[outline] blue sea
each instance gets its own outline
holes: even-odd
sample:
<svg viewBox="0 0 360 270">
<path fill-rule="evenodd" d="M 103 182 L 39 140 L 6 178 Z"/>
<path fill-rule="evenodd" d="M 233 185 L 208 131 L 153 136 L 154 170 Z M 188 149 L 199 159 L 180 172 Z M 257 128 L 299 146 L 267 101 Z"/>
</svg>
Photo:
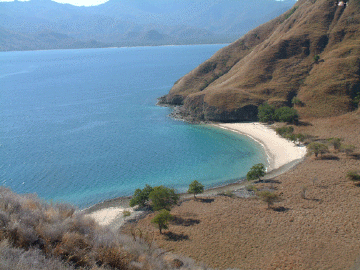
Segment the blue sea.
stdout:
<svg viewBox="0 0 360 270">
<path fill-rule="evenodd" d="M 115 197 L 133 194 L 134 190 L 149 184 L 153 186 L 162 185 L 175 188 L 178 192 L 185 192 L 190 182 L 197 179 L 208 188 L 234 182 L 244 177 L 251 166 L 260 162 L 266 163 L 266 155 L 260 145 L 246 137 L 206 125 L 193 125 L 169 118 L 172 109 L 156 106 L 157 98 L 168 93 L 174 82 L 204 61 L 225 45 L 193 45 L 189 46 L 172 46 L 41 51 L 11 52 L 0 52 L 0 185 L 8 187 L 18 193 L 35 193 L 44 200 L 58 202 L 69 202 L 81 208 Z"/>
</svg>

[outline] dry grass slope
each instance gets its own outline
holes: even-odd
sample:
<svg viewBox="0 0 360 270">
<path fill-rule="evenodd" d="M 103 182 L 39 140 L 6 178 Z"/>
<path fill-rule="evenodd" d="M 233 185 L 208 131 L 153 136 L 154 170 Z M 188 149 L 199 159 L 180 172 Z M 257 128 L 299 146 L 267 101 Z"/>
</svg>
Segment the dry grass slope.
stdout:
<svg viewBox="0 0 360 270">
<path fill-rule="evenodd" d="M 94 220 L 75 210 L 72 206 L 64 204 L 49 205 L 43 202 L 33 195 L 20 196 L 0 186 L 0 269 L 30 269 L 90 269 L 94 270 L 119 269 L 123 270 L 130 269 L 175 269 L 174 261 L 180 262 L 184 269 L 208 269 L 204 267 L 197 267 L 193 260 L 174 256 L 170 257 L 168 253 L 156 247 L 151 238 L 133 237 L 114 232 L 111 228 L 99 226 Z"/>
<path fill-rule="evenodd" d="M 164 103 L 180 105 L 184 103 L 183 114 L 202 120 L 222 121 L 229 122 L 233 121 L 256 120 L 257 105 L 267 102 L 277 105 L 291 105 L 291 99 L 296 96 L 302 101 L 302 106 L 297 107 L 302 117 L 323 117 L 339 115 L 352 111 L 355 107 L 353 100 L 360 92 L 360 1 L 350 0 L 346 7 L 340 7 L 328 0 L 302 0 L 297 2 L 292 9 L 275 19 L 251 31 L 243 37 L 229 46 L 221 50 L 208 60 L 179 80 L 173 87 L 167 96 L 162 99 Z M 320 59 L 315 61 L 315 55 Z"/>
<path fill-rule="evenodd" d="M 268 209 L 265 203 L 255 198 L 247 198 L 237 197 L 235 192 L 230 196 L 201 197 L 197 200 L 188 200 L 170 211 L 177 221 L 170 224 L 168 234 L 162 235 L 156 232 L 156 241 L 162 247 L 207 263 L 211 266 L 221 269 L 229 268 L 246 269 L 318 269 L 360 269 L 360 187 L 346 177 L 348 171 L 360 171 L 360 143 L 359 139 L 360 125 L 360 117 L 356 112 L 336 117 L 312 120 L 307 125 L 295 127 L 295 133 L 302 133 L 312 135 L 314 140 L 322 141 L 334 137 L 342 138 L 342 144 L 352 144 L 357 147 L 356 154 L 349 156 L 330 147 L 330 153 L 318 158 L 311 156 L 288 172 L 262 183 L 256 183 L 248 189 L 273 190 L 282 200 L 275 204 L 272 209 Z M 150 224 L 151 216 L 137 222 L 137 227 L 145 231 L 157 231 Z"/>
</svg>

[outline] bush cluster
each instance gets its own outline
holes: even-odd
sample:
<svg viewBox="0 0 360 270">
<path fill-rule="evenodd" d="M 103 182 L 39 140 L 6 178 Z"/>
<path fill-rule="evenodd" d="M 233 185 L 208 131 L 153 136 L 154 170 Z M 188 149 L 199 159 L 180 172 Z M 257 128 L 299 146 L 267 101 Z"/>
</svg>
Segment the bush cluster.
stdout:
<svg viewBox="0 0 360 270">
<path fill-rule="evenodd" d="M 179 195 L 175 191 L 174 189 L 162 186 L 152 187 L 147 185 L 142 189 L 138 189 L 135 191 L 133 196 L 129 203 L 131 207 L 138 205 L 141 207 L 150 206 L 154 210 L 160 210 L 165 209 L 169 210 L 174 205 L 176 205 L 179 199 Z"/>
<path fill-rule="evenodd" d="M 275 107 L 266 103 L 261 105 L 258 108 L 258 118 L 260 122 L 266 122 L 264 123 L 277 121 L 278 122 L 285 122 L 294 124 L 298 122 L 299 118 L 298 112 L 293 108 L 285 106 L 276 109 Z"/>
<path fill-rule="evenodd" d="M 276 133 L 281 136 L 295 143 L 303 143 L 309 136 L 304 134 L 298 133 L 300 134 L 294 134 L 294 128 L 291 126 L 286 126 L 282 127 L 276 128 Z"/>
<path fill-rule="evenodd" d="M 356 148 L 354 145 L 348 145 L 342 144 L 342 139 L 340 138 L 333 137 L 321 142 L 313 142 L 307 145 L 308 153 L 310 155 L 315 154 L 315 157 L 318 157 L 319 154 L 322 155 L 330 152 L 329 146 L 332 147 L 335 152 L 343 152 L 348 156 L 349 156 L 353 153 Z"/>
<path fill-rule="evenodd" d="M 34 195 L 18 195 L 3 187 L 0 187 L 0 269 L 6 269 L 21 270 L 25 269 L 32 270 L 71 270 L 75 269 L 82 270 L 88 269 L 99 270 L 119 269 L 123 270 L 130 269 L 157 269 L 161 270 L 173 269 L 170 264 L 163 256 L 164 252 L 139 239 L 133 239 L 128 236 L 115 232 L 108 227 L 98 225 L 95 221 L 70 205 L 62 204 L 48 204 L 40 200 Z M 185 269 L 192 269 L 196 268 L 194 263 L 191 259 L 181 258 Z"/>
</svg>

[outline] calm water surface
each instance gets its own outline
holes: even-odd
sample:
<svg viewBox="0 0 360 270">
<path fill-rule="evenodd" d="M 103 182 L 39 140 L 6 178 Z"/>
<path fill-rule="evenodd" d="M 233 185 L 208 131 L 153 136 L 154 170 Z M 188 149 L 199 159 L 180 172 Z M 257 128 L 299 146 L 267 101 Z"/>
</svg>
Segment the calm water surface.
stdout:
<svg viewBox="0 0 360 270">
<path fill-rule="evenodd" d="M 136 188 L 141 188 L 146 184 L 171 186 L 182 192 L 186 190 L 190 182 L 196 179 L 209 187 L 231 182 L 244 176 L 253 164 L 267 161 L 263 149 L 248 138 L 208 126 L 192 125 L 168 118 L 171 109 L 155 106 L 157 98 L 167 93 L 176 80 L 210 57 L 224 45 L 198 45 L 188 46 L 149 47 L 19 52 L 0 52 L 0 184 L 9 187 L 19 193 L 37 193 L 42 199 L 68 202 L 84 207 L 116 196 L 131 195 Z"/>
</svg>

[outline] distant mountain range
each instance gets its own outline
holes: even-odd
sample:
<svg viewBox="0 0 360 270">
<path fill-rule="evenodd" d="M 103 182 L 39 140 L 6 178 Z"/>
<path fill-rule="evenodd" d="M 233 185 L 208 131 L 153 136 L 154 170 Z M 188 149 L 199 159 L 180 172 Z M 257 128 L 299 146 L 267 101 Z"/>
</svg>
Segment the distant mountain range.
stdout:
<svg viewBox="0 0 360 270">
<path fill-rule="evenodd" d="M 25 2 L 0 2 L 0 50 L 26 50 L 72 48 L 154 45 L 179 44 L 221 43 L 232 42 L 253 28 L 281 14 L 292 6 L 296 2 L 293 0 L 276 1 L 272 0 L 254 0 L 250 1 L 238 0 L 111 0 L 102 5 L 89 7 L 79 7 L 66 4 L 61 4 L 48 0 L 33 0 Z"/>
</svg>

